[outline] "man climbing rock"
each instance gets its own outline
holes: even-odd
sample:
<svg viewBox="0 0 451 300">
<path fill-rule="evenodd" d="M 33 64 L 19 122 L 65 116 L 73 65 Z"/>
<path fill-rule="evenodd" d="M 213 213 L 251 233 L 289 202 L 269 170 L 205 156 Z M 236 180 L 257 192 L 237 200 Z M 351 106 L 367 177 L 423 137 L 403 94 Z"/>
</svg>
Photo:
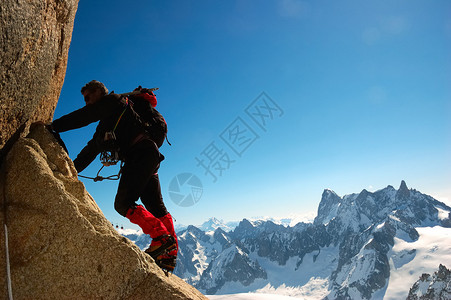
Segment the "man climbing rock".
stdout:
<svg viewBox="0 0 451 300">
<path fill-rule="evenodd" d="M 80 90 L 87 105 L 54 121 L 50 126 L 52 130 L 58 133 L 86 126 L 94 122 L 99 121 L 95 134 L 74 160 L 74 165 L 78 172 L 83 171 L 100 153 L 105 165 L 114 164 L 119 158 L 124 163 L 114 205 L 117 212 L 142 228 L 143 232 L 151 236 L 153 242 L 145 252 L 152 256 L 158 265 L 165 271 L 173 271 L 175 266 L 178 247 L 172 217 L 168 212 L 163 201 L 158 174 L 159 166 L 164 157 L 159 151 L 167 131 L 166 124 L 161 116 L 154 108 L 156 104 L 156 98 L 152 91 L 137 88 L 138 95 L 131 99 L 112 93 L 108 94 L 107 88 L 100 81 L 91 81 Z M 158 115 L 164 124 L 159 129 L 157 124 Z M 148 123 L 145 114 L 153 116 Z M 139 197 L 143 205 L 136 205 Z M 136 104 L 131 102 L 135 99 Z"/>
</svg>

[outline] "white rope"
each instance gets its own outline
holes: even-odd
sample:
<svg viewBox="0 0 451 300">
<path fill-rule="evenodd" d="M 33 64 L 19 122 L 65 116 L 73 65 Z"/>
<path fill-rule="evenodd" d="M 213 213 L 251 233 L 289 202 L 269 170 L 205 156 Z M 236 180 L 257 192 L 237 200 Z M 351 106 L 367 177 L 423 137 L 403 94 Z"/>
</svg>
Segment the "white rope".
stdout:
<svg viewBox="0 0 451 300">
<path fill-rule="evenodd" d="M 7 285 L 8 299 L 13 300 L 12 292 L 11 275 L 10 261 L 9 254 L 8 238 L 7 217 L 7 210 L 6 189 L 6 178 L 7 176 L 5 171 L 3 181 L 3 219 L 4 223 L 5 243 L 5 253 L 6 265 Z"/>
<path fill-rule="evenodd" d="M 5 241 L 6 261 L 6 267 L 7 279 L 7 283 L 8 299 L 11 300 L 13 299 L 12 292 L 11 277 L 10 262 L 9 255 L 8 238 L 8 234 L 6 222 L 5 222 L 4 226 L 5 236 Z"/>
</svg>

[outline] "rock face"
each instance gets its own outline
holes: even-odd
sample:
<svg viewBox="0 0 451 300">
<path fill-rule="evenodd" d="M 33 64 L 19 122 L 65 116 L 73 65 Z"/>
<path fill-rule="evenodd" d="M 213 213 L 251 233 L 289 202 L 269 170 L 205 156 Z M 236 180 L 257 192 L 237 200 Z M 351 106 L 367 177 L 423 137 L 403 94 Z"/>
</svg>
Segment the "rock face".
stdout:
<svg viewBox="0 0 451 300">
<path fill-rule="evenodd" d="M 53 137 L 43 126 L 35 126 L 26 138 L 20 138 L 10 151 L 2 168 L 0 197 L 2 206 L 6 200 L 12 287 L 14 299 L 206 299 L 202 294 L 175 275 L 166 277 L 150 257 L 145 254 L 129 240 L 119 235 L 103 215 L 99 208 L 78 179 L 73 163 Z M 3 231 L 0 240 L 1 247 L 0 262 L 0 293 L 6 296 L 5 255 L 5 241 Z M 0 221 L 3 225 L 5 218 L 1 214 Z"/>
<path fill-rule="evenodd" d="M 1 0 L 0 5 L 0 149 L 21 126 L 38 120 L 45 121 L 51 121 L 64 79 L 66 68 L 68 51 L 72 34 L 74 19 L 78 4 L 78 0 L 44 0 L 40 1 L 18 0 Z"/>
</svg>

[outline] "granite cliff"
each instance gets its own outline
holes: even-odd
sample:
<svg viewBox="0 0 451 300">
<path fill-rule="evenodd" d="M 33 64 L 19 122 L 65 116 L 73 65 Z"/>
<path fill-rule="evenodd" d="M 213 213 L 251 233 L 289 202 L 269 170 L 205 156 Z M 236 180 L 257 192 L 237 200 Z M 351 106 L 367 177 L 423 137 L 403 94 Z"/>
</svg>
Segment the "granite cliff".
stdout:
<svg viewBox="0 0 451 300">
<path fill-rule="evenodd" d="M 128 239 L 119 235 L 108 220 L 104 216 L 94 200 L 85 189 L 83 183 L 78 180 L 76 171 L 71 160 L 49 132 L 42 125 L 32 126 L 29 136 L 21 138 L 15 143 L 2 166 L 0 199 L 2 207 L 6 207 L 6 214 L 0 217 L 0 223 L 7 222 L 11 275 L 13 295 L 15 299 L 206 299 L 200 292 L 174 275 L 167 277 L 151 258 L 143 252 Z M 5 271 L 5 237 L 2 233 L 0 240 L 2 250 L 0 256 L 0 268 Z M 6 295 L 6 276 L 1 275 L 0 280 L 1 294 Z"/>
<path fill-rule="evenodd" d="M 21 135 L 21 131 L 26 133 L 27 125 L 35 121 L 51 121 L 64 80 L 66 69 L 69 46 L 71 40 L 74 20 L 79 0 L 46 0 L 42 1 L 12 0 L 1 0 L 0 5 L 0 149 L 4 147 L 7 142 L 14 134 Z"/>
</svg>

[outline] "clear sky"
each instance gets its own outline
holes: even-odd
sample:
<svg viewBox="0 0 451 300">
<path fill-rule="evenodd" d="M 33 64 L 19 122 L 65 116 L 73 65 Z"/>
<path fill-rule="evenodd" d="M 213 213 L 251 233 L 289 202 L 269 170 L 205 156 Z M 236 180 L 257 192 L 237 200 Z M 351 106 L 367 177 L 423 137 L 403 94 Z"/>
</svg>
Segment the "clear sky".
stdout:
<svg viewBox="0 0 451 300">
<path fill-rule="evenodd" d="M 170 146 L 166 144 L 159 150 L 167 157 L 159 171 L 165 203 L 179 224 L 200 224 L 211 216 L 231 222 L 247 217 L 264 216 L 282 217 L 316 212 L 323 190 L 328 187 L 341 196 L 366 189 L 373 191 L 392 185 L 397 189 L 402 179 L 411 187 L 451 204 L 451 1 L 320 1 L 283 0 L 191 1 L 94 1 L 80 0 L 76 16 L 65 81 L 55 114 L 55 119 L 84 105 L 79 89 L 93 78 L 104 82 L 109 89 L 119 93 L 131 91 L 137 86 L 159 87 L 157 108 L 168 121 Z M 109 221 L 129 227 L 129 222 L 114 211 L 113 204 L 118 181 L 95 183 L 83 180 Z M 61 134 L 73 159 L 93 135 L 95 124 L 85 128 Z M 97 159 L 81 174 L 94 176 L 101 165 Z M 181 206 L 173 202 L 183 199 L 189 202 L 192 191 L 197 204 Z M 177 179 L 190 178 L 175 195 Z M 103 174 L 112 175 L 118 170 L 110 167 Z"/>
</svg>

